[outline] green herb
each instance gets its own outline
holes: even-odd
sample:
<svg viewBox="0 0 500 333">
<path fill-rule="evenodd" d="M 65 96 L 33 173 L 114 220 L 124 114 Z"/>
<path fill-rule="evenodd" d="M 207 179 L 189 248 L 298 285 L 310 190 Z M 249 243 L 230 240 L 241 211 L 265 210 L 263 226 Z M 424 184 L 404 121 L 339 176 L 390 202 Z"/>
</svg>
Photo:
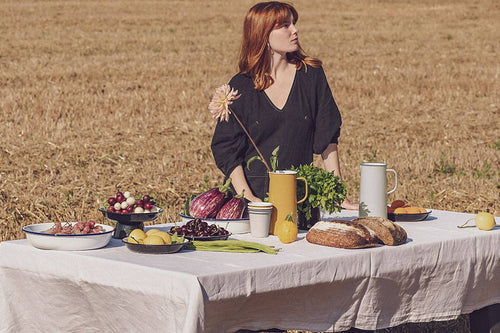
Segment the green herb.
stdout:
<svg viewBox="0 0 500 333">
<path fill-rule="evenodd" d="M 180 238 L 177 233 L 176 231 L 172 236 L 171 234 L 172 244 L 184 243 L 185 239 L 183 234 Z"/>
<path fill-rule="evenodd" d="M 273 151 L 270 158 L 270 162 L 272 171 L 275 172 L 277 169 L 278 171 L 278 152 L 280 147 L 278 145 Z"/>
<path fill-rule="evenodd" d="M 297 177 L 304 177 L 308 184 L 308 196 L 305 201 L 297 205 L 298 210 L 305 214 L 306 219 L 311 219 L 311 209 L 318 207 L 330 213 L 341 210 L 340 204 L 345 200 L 347 190 L 345 183 L 339 180 L 339 178 L 332 173 L 311 164 L 309 165 L 301 165 L 297 167 L 292 167 L 291 169 L 297 172 Z M 297 195 L 298 198 L 302 198 L 305 193 L 303 182 L 298 182 Z"/>
<path fill-rule="evenodd" d="M 189 209 L 189 208 L 191 201 L 199 194 L 191 194 L 185 201 L 183 209 L 183 215 L 188 216 L 190 216 Z"/>
<path fill-rule="evenodd" d="M 271 171 L 275 172 L 278 168 L 278 152 L 280 147 L 278 145 L 273 151 L 271 154 L 270 161 L 271 167 Z M 259 156 L 254 156 L 248 160 L 246 166 L 246 167 L 249 171 L 250 167 L 250 165 L 253 161 L 257 160 L 261 160 L 262 162 L 262 158 Z"/>
</svg>

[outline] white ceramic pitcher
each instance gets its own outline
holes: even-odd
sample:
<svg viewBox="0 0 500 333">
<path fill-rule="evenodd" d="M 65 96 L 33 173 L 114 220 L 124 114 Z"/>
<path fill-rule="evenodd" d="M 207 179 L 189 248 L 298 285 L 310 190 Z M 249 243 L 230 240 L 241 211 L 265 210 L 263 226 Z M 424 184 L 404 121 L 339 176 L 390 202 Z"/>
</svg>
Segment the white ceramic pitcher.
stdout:
<svg viewBox="0 0 500 333">
<path fill-rule="evenodd" d="M 373 216 L 387 218 L 387 195 L 395 191 L 397 187 L 397 172 L 393 169 L 388 169 L 386 163 L 360 163 L 361 175 L 360 182 L 359 217 Z M 395 184 L 393 189 L 387 192 L 387 172 L 392 172 L 395 176 Z"/>
</svg>

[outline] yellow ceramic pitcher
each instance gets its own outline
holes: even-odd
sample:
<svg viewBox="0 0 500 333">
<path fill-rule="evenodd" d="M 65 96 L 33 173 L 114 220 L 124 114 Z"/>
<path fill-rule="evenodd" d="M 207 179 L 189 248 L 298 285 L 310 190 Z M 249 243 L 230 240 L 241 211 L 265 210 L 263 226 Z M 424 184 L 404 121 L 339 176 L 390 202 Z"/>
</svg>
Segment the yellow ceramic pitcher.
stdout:
<svg viewBox="0 0 500 333">
<path fill-rule="evenodd" d="M 271 217 L 270 228 L 269 233 L 274 235 L 276 223 L 279 220 L 284 220 L 288 213 L 292 212 L 294 222 L 297 223 L 297 204 L 302 202 L 308 197 L 308 185 L 306 179 L 303 177 L 297 177 L 295 171 L 287 170 L 277 170 L 279 171 L 269 172 L 269 202 L 273 204 L 273 209 Z M 297 180 L 302 180 L 305 184 L 305 195 L 301 200 L 297 201 Z"/>
</svg>

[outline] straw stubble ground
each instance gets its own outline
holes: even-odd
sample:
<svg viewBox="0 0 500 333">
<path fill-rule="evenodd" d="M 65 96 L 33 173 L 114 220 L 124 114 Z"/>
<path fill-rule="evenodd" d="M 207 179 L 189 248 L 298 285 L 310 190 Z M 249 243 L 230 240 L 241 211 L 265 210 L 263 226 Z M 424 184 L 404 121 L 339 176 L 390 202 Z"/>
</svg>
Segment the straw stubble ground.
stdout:
<svg viewBox="0 0 500 333">
<path fill-rule="evenodd" d="M 215 87 L 227 82 L 235 72 L 243 16 L 254 1 L 3 1 L 0 5 L 0 193 L 0 241 L 24 237 L 21 226 L 39 222 L 95 219 L 108 224 L 96 209 L 118 189 L 154 195 L 165 211 L 155 223 L 176 221 L 183 202 L 189 194 L 208 189 L 223 179 L 211 156 L 209 145 L 215 123 L 206 108 Z M 357 201 L 359 193 L 359 163 L 365 161 L 384 161 L 398 172 L 399 187 L 388 199 L 402 199 L 423 207 L 474 213 L 485 210 L 500 216 L 500 195 L 499 76 L 500 4 L 496 1 L 361 1 L 299 0 L 293 2 L 301 15 L 298 23 L 301 43 L 306 52 L 322 60 L 333 92 L 343 116 L 343 126 L 340 147 L 343 177 L 347 182 L 350 200 Z"/>
</svg>

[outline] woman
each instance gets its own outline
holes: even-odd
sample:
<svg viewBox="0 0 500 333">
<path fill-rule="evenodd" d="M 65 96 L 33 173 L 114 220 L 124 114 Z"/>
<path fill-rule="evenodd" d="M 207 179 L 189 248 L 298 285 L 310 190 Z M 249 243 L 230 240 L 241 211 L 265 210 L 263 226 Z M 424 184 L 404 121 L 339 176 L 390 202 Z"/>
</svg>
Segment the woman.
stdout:
<svg viewBox="0 0 500 333">
<path fill-rule="evenodd" d="M 341 177 L 337 145 L 341 124 L 341 117 L 324 74 L 321 61 L 305 55 L 299 44 L 297 26 L 298 14 L 294 7 L 285 3 L 272 1 L 259 3 L 253 6 L 246 15 L 243 28 L 243 38 L 239 60 L 239 73 L 234 76 L 228 84 L 242 95 L 232 103 L 231 108 L 242 122 L 264 157 L 268 159 L 275 148 L 279 146 L 278 159 L 278 169 L 287 169 L 294 166 L 313 163 L 313 154 L 321 154 L 325 169 Z M 266 195 L 268 188 L 267 170 L 262 162 L 255 161 L 246 169 L 246 162 L 258 154 L 233 116 L 228 122 L 222 121 L 217 124 L 212 141 L 211 147 L 217 165 L 226 176 L 231 178 L 233 186 L 237 193 L 244 193 L 245 198 L 251 201 L 261 201 Z M 341 206 L 346 209 L 358 209 L 358 205 L 350 203 L 347 198 Z"/>
</svg>

